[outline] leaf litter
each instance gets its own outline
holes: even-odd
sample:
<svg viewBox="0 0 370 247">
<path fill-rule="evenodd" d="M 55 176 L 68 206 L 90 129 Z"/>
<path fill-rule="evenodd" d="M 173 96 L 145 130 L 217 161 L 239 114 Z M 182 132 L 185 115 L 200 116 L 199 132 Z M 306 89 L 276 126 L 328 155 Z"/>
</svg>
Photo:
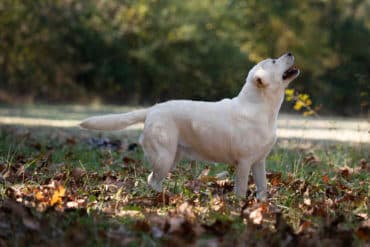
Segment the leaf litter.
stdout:
<svg viewBox="0 0 370 247">
<path fill-rule="evenodd" d="M 31 243 L 52 246 L 74 246 L 78 244 L 119 246 L 126 245 L 173 245 L 228 246 L 232 245 L 285 246 L 326 246 L 363 245 L 369 244 L 369 157 L 362 158 L 354 167 L 325 165 L 325 159 L 310 151 L 302 161 L 302 166 L 313 167 L 319 171 L 314 180 L 311 172 L 305 179 L 289 171 L 268 172 L 267 176 L 269 183 L 269 200 L 265 202 L 258 201 L 253 193 L 249 193 L 245 199 L 238 199 L 232 194 L 233 186 L 232 172 L 224 170 L 212 173 L 212 166 L 205 166 L 195 175 L 193 163 L 181 165 L 171 175 L 171 181 L 166 182 L 164 193 L 153 193 L 146 184 L 146 179 L 149 169 L 137 144 L 96 137 L 88 139 L 71 134 L 65 134 L 45 142 L 41 142 L 29 132 L 5 132 L 16 140 L 21 134 L 25 150 L 15 154 L 11 160 L 2 158 L 0 167 L 0 246 L 12 246 L 15 242 L 19 246 L 27 246 Z M 84 155 L 93 152 L 96 160 L 88 160 L 81 166 L 80 151 Z M 63 155 L 68 159 L 56 160 L 60 147 L 65 149 Z M 88 165 L 98 161 L 98 169 L 93 169 Z M 255 188 L 251 182 L 250 188 Z"/>
</svg>

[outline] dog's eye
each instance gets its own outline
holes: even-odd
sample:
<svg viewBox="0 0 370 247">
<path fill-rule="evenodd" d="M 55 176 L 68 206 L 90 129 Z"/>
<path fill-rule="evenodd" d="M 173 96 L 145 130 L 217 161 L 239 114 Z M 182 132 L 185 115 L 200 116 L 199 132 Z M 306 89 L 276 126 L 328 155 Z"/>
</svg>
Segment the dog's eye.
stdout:
<svg viewBox="0 0 370 247">
<path fill-rule="evenodd" d="M 274 60 L 272 60 L 272 62 L 274 65 L 276 61 Z"/>
</svg>

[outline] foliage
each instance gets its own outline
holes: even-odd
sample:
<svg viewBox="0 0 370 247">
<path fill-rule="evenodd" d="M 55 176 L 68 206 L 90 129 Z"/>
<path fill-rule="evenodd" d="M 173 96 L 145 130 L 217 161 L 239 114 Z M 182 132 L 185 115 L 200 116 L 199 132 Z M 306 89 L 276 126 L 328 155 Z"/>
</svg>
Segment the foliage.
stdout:
<svg viewBox="0 0 370 247">
<path fill-rule="evenodd" d="M 302 94 L 298 93 L 293 89 L 286 89 L 285 92 L 285 100 L 288 102 L 294 102 L 294 104 L 293 109 L 297 111 L 304 109 L 303 116 L 307 116 L 316 115 L 317 117 L 317 110 L 319 110 L 319 107 L 315 107 L 315 109 L 312 108 L 312 101 L 309 95 L 307 94 Z"/>
<path fill-rule="evenodd" d="M 369 2 L 365 0 L 295 1 L 244 1 L 228 0 L 214 1 L 124 0 L 107 1 L 101 0 L 78 1 L 74 0 L 36 0 L 32 1 L 4 0 L 0 2 L 0 100 L 5 102 L 28 101 L 68 102 L 73 101 L 91 102 L 91 98 L 99 98 L 112 103 L 151 103 L 171 98 L 185 98 L 213 100 L 233 96 L 238 92 L 250 67 L 262 58 L 279 55 L 289 50 L 294 53 L 302 73 L 294 87 L 313 96 L 315 102 L 324 106 L 323 111 L 330 110 L 341 114 L 366 113 L 370 97 L 369 80 L 370 49 L 368 43 L 370 35 Z"/>
<path fill-rule="evenodd" d="M 117 136 L 106 137 L 86 135 L 72 130 L 2 126 L 0 130 L 0 243 L 5 246 L 55 245 L 72 246 L 80 245 L 95 246 L 126 246 L 189 245 L 206 246 L 210 245 L 225 246 L 235 245 L 282 246 L 337 246 L 365 245 L 369 243 L 369 179 L 370 165 L 369 147 L 365 145 L 357 146 L 322 142 L 282 141 L 274 148 L 268 160 L 269 201 L 265 202 L 255 201 L 253 193 L 249 194 L 246 199 L 238 200 L 232 193 L 234 168 L 221 164 L 211 165 L 185 162 L 178 166 L 165 183 L 164 193 L 153 193 L 145 182 L 150 168 L 143 158 L 141 149 L 133 143 L 138 133 L 133 133 L 127 138 L 116 140 Z M 252 182 L 249 187 L 253 192 L 255 188 Z"/>
</svg>

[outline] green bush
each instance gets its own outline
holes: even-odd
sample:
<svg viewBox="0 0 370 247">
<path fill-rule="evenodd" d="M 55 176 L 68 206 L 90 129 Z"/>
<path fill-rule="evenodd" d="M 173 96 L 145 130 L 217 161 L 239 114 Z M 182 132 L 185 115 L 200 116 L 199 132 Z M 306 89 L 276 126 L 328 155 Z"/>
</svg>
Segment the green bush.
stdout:
<svg viewBox="0 0 370 247">
<path fill-rule="evenodd" d="M 0 5 L 0 101 L 13 103 L 18 101 L 65 102 L 90 102 L 95 97 L 109 103 L 149 104 L 172 98 L 184 98 L 212 100 L 234 96 L 240 89 L 251 66 L 262 58 L 280 55 L 289 50 L 294 53 L 302 74 L 292 87 L 310 94 L 316 104 L 322 104 L 322 111 L 343 114 L 366 113 L 369 101 L 370 53 L 368 42 L 370 38 L 370 4 L 366 0 L 336 1 L 280 1 L 194 0 L 185 1 L 175 0 L 118 0 L 114 1 L 92 0 L 83 1 L 71 0 L 1 0 Z"/>
</svg>

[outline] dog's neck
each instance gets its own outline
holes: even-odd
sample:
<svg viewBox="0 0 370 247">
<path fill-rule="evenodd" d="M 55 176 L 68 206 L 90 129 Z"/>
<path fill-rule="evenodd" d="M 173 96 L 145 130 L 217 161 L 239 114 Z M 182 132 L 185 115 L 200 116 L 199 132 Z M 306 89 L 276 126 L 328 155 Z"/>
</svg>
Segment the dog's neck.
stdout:
<svg viewBox="0 0 370 247">
<path fill-rule="evenodd" d="M 247 107 L 247 105 L 252 104 L 252 105 L 266 109 L 269 115 L 268 117 L 270 123 L 276 123 L 279 112 L 284 99 L 285 92 L 285 88 L 280 88 L 276 90 L 272 91 L 268 91 L 267 89 L 263 88 L 259 88 L 248 81 L 243 87 L 241 91 L 237 97 L 240 102 Z"/>
</svg>

